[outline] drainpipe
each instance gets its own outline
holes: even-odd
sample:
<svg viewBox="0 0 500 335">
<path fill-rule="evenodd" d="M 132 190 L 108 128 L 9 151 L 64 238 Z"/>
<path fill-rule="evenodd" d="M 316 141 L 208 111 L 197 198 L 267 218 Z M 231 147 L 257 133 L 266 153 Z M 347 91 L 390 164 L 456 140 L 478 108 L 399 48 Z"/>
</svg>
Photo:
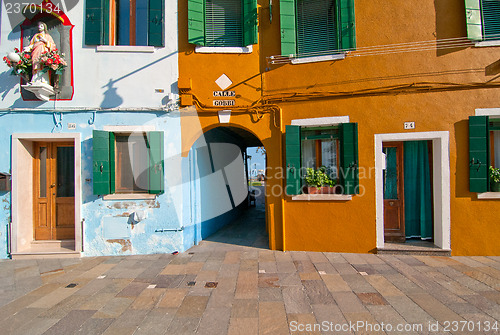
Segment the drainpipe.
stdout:
<svg viewBox="0 0 500 335">
<path fill-rule="evenodd" d="M 84 217 L 81 221 L 81 252 L 84 252 L 84 227 L 85 219 Z"/>
<path fill-rule="evenodd" d="M 11 252 L 11 222 L 10 220 L 7 224 L 6 229 L 7 227 L 7 240 L 6 238 L 7 244 L 7 255 L 10 259 L 12 257 Z"/>
</svg>

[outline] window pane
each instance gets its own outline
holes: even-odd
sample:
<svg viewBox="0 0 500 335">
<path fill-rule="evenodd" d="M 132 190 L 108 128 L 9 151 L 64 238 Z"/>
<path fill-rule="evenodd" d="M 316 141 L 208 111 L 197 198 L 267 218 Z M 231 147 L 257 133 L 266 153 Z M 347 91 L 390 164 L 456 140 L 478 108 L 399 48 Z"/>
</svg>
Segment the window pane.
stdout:
<svg viewBox="0 0 500 335">
<path fill-rule="evenodd" d="M 338 50 L 337 37 L 336 6 L 336 0 L 297 0 L 297 49 L 299 55 L 309 54 L 311 55 L 326 54 L 326 51 Z"/>
<path fill-rule="evenodd" d="M 386 156 L 386 168 L 383 175 L 384 189 L 384 199 L 398 199 L 398 187 L 397 189 L 398 182 L 397 177 L 398 179 L 397 172 L 397 147 L 388 147 L 383 149 Z"/>
<path fill-rule="evenodd" d="M 130 45 L 130 0 L 116 0 L 117 8 L 116 26 L 117 34 L 117 45 Z"/>
<path fill-rule="evenodd" d="M 316 168 L 316 159 L 315 140 L 304 140 L 301 142 L 302 156 L 302 167 L 307 168 Z"/>
<path fill-rule="evenodd" d="M 74 147 L 57 147 L 57 193 L 57 197 L 74 197 L 74 176 L 75 178 L 74 169 Z"/>
<path fill-rule="evenodd" d="M 40 147 L 39 150 L 40 174 L 40 184 L 39 186 L 40 190 L 40 194 L 39 196 L 43 198 L 46 197 L 47 189 L 47 182 L 46 178 L 47 168 L 47 147 Z"/>
<path fill-rule="evenodd" d="M 146 46 L 148 43 L 147 35 L 148 27 L 148 0 L 136 0 L 136 41 L 135 45 Z"/>
<path fill-rule="evenodd" d="M 147 192 L 149 180 L 148 177 L 149 164 L 148 149 L 146 143 L 146 137 L 143 135 L 132 135 L 128 136 L 118 135 L 116 137 L 116 193 L 123 193 Z"/>
<path fill-rule="evenodd" d="M 239 47 L 243 45 L 242 36 L 242 18 L 241 1 L 229 0 L 206 0 L 205 18 L 206 40 L 206 46 L 226 46 Z"/>
<path fill-rule="evenodd" d="M 326 167 L 328 176 L 333 179 L 337 179 L 338 176 L 337 171 L 337 140 L 322 140 L 321 143 L 322 156 L 321 165 Z"/>
<path fill-rule="evenodd" d="M 495 167 L 499 168 L 500 166 L 500 131 L 493 131 L 494 141 L 494 156 L 495 162 L 494 160 Z"/>
</svg>

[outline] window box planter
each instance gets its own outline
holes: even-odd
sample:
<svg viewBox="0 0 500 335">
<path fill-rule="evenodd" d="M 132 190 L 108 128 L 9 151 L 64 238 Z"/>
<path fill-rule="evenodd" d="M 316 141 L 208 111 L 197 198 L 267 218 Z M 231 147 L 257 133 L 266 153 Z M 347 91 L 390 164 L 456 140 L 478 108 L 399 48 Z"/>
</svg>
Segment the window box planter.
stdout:
<svg viewBox="0 0 500 335">
<path fill-rule="evenodd" d="M 307 194 L 341 194 L 341 188 L 338 186 L 332 186 L 334 187 L 326 186 L 319 187 L 311 186 L 307 186 L 306 189 Z"/>
</svg>

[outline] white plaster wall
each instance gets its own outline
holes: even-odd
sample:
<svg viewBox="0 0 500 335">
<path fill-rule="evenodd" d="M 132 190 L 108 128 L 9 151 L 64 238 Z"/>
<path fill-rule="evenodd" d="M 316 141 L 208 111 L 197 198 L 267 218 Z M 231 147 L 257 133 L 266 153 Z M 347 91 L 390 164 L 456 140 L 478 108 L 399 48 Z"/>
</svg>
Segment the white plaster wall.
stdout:
<svg viewBox="0 0 500 335">
<path fill-rule="evenodd" d="M 9 76 L 10 70 L 3 62 L 0 66 L 0 90 L 2 94 L 0 101 L 0 109 L 15 108 L 61 109 L 66 108 L 160 108 L 165 103 L 169 93 L 177 93 L 178 64 L 177 49 L 177 1 L 165 1 L 165 47 L 155 48 L 153 53 L 135 52 L 111 52 L 97 51 L 95 46 L 84 46 L 84 29 L 83 22 L 85 15 L 85 0 L 80 0 L 76 6 L 67 13 L 74 27 L 72 31 L 74 94 L 73 99 L 69 101 L 52 101 L 44 103 L 40 101 L 23 101 L 20 94 L 19 79 L 15 76 Z M 1 15 L 0 56 L 4 56 L 16 48 L 20 48 L 20 32 L 13 32 L 3 3 L 2 1 Z M 157 88 L 163 89 L 164 93 L 154 93 Z"/>
</svg>

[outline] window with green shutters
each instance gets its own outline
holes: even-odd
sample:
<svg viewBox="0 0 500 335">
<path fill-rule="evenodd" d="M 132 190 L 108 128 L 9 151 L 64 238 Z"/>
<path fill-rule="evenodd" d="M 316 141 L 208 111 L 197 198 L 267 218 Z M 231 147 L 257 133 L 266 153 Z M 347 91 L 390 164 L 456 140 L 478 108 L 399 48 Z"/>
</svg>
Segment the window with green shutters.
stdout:
<svg viewBox="0 0 500 335">
<path fill-rule="evenodd" d="M 124 45 L 155 46 L 159 47 L 164 46 L 164 0 L 86 0 L 85 27 L 85 45 Z"/>
<path fill-rule="evenodd" d="M 293 125 L 286 126 L 285 148 L 286 160 L 286 189 L 285 191 L 287 195 L 297 195 L 302 193 L 306 168 L 315 168 L 324 167 L 330 178 L 337 180 L 344 194 L 355 194 L 359 193 L 358 151 L 358 138 L 357 123 L 342 123 L 334 127 L 304 127 Z"/>
<path fill-rule="evenodd" d="M 467 33 L 469 39 L 477 41 L 483 41 L 500 40 L 500 0 L 465 0 Z"/>
<path fill-rule="evenodd" d="M 491 190 L 491 183 L 489 175 L 489 166 L 500 168 L 500 118 L 494 118 L 487 116 L 469 116 L 469 190 L 472 192 L 483 193 Z"/>
<path fill-rule="evenodd" d="M 210 47 L 243 47 L 257 43 L 257 0 L 188 0 L 188 41 L 193 44 Z"/>
<path fill-rule="evenodd" d="M 102 195 L 122 193 L 143 193 L 158 194 L 164 192 L 164 185 L 163 132 L 157 131 L 136 134 L 122 133 L 94 130 L 93 135 L 93 194 Z"/>
<path fill-rule="evenodd" d="M 356 48 L 355 29 L 354 0 L 280 0 L 281 39 L 281 50 L 282 55 L 292 55 L 295 57 L 311 57 L 331 54 L 354 49 Z"/>
</svg>

